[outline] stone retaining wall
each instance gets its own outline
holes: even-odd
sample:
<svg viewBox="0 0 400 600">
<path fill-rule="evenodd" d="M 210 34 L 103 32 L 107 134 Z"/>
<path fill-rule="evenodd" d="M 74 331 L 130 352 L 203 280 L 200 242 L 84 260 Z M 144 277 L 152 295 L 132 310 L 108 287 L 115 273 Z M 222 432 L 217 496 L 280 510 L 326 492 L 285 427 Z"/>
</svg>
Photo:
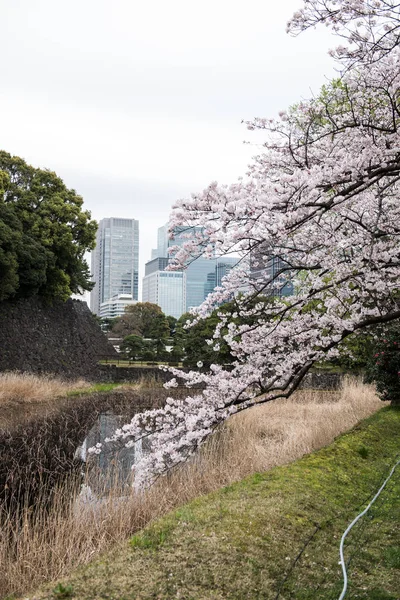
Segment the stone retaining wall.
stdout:
<svg viewBox="0 0 400 600">
<path fill-rule="evenodd" d="M 122 367 L 111 364 L 100 364 L 98 367 L 98 381 L 105 382 L 125 383 L 136 382 L 143 378 L 153 378 L 158 381 L 165 382 L 171 379 L 172 375 L 169 373 L 162 370 L 157 367 Z"/>
<path fill-rule="evenodd" d="M 335 390 L 340 388 L 343 378 L 343 373 L 319 372 L 311 372 L 306 375 L 301 384 L 300 387 L 301 388 L 329 390 Z"/>
<path fill-rule="evenodd" d="M 91 379 L 97 379 L 99 355 L 116 355 L 115 350 L 108 340 L 85 302 L 71 299 L 64 303 L 57 303 L 50 306 L 45 304 L 38 297 L 0 303 L 0 372 L 14 370 L 39 374 L 49 373 L 68 378 L 85 377 Z"/>
<path fill-rule="evenodd" d="M 103 364 L 99 366 L 99 380 L 106 382 L 116 382 L 120 383 L 137 381 L 143 378 L 152 378 L 162 382 L 168 381 L 172 376 L 171 374 L 162 370 L 157 367 L 122 367 L 111 364 Z M 306 375 L 299 388 L 325 389 L 334 390 L 340 388 L 343 377 L 342 373 L 320 372 L 311 372 Z"/>
</svg>

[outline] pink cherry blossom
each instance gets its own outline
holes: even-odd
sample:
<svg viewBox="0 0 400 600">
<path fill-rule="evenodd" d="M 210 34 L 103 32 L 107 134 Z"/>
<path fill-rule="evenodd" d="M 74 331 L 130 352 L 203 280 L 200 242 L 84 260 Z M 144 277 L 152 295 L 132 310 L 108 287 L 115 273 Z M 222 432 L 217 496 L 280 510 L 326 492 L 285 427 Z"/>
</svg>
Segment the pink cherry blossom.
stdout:
<svg viewBox="0 0 400 600">
<path fill-rule="evenodd" d="M 314 362 L 337 354 L 339 342 L 373 324 L 384 323 L 400 317 L 398 290 L 400 275 L 400 99 L 400 8 L 395 0 L 304 0 L 304 6 L 292 16 L 288 30 L 294 34 L 321 24 L 329 26 L 342 40 L 334 53 L 341 76 L 323 87 L 320 94 L 287 110 L 276 119 L 255 118 L 247 123 L 249 129 L 265 132 L 265 146 L 249 166 L 247 176 L 230 186 L 213 182 L 202 191 L 176 203 L 170 222 L 171 237 L 175 227 L 198 228 L 183 244 L 172 249 L 172 268 L 180 269 L 200 254 L 221 256 L 233 253 L 239 256 L 239 264 L 198 310 L 193 324 L 224 302 L 236 297 L 234 320 L 224 313 L 211 341 L 216 348 L 224 340 L 235 360 L 229 368 L 214 364 L 209 371 L 170 369 L 174 378 L 167 386 L 172 388 L 182 381 L 188 389 L 186 400 L 169 398 L 164 408 L 138 414 L 111 439 L 129 444 L 151 435 L 152 451 L 135 466 L 135 483 L 140 486 L 186 459 L 231 414 L 294 392 Z M 292 296 L 280 297 L 278 292 L 289 279 L 295 288 Z M 279 270 L 272 272 L 266 268 L 270 256 L 281 259 Z M 258 263 L 259 279 L 251 272 Z"/>
</svg>

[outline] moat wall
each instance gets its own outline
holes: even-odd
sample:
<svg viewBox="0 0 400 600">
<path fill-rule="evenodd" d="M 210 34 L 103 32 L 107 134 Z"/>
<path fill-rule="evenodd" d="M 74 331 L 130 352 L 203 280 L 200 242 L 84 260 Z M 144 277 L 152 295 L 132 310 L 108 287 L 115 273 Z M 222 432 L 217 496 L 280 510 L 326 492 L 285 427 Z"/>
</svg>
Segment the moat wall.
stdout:
<svg viewBox="0 0 400 600">
<path fill-rule="evenodd" d="M 116 352 L 100 328 L 85 302 L 71 299 L 64 303 L 57 303 L 50 306 L 45 304 L 37 297 L 15 301 L 0 302 L 0 372 L 14 370 L 39 374 L 49 373 L 68 378 L 77 378 L 82 377 L 99 379 L 98 358 L 102 355 L 112 355 Z"/>
</svg>

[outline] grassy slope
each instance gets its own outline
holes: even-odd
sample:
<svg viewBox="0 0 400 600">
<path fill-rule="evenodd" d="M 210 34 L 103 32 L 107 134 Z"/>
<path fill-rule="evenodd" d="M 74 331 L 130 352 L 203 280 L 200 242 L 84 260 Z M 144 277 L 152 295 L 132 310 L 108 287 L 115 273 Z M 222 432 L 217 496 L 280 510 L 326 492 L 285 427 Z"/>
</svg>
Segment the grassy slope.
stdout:
<svg viewBox="0 0 400 600">
<path fill-rule="evenodd" d="M 177 598 L 188 600 L 217 599 L 274 599 L 280 588 L 279 600 L 337 599 L 342 587 L 341 569 L 338 563 L 338 549 L 341 535 L 348 524 L 374 495 L 400 453 L 400 410 L 385 408 L 365 421 L 351 432 L 340 437 L 330 446 L 287 466 L 276 468 L 264 474 L 257 474 L 231 486 L 192 502 L 150 526 L 119 549 L 75 573 L 56 587 L 54 583 L 44 591 L 35 594 L 34 598 L 124 599 Z M 349 568 L 350 586 L 346 597 L 373 600 L 399 600 L 400 593 L 400 466 L 371 511 L 352 531 L 346 544 L 346 559 L 351 558 Z M 303 553 L 290 570 L 302 549 Z"/>
</svg>

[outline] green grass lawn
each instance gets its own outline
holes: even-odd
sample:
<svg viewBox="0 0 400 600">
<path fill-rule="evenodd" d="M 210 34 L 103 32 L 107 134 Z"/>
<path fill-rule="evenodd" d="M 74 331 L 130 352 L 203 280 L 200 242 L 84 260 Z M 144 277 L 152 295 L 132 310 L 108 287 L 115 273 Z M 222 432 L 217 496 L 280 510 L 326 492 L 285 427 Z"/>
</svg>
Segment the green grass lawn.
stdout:
<svg viewBox="0 0 400 600">
<path fill-rule="evenodd" d="M 98 600 L 178 599 L 185 600 L 226 599 L 333 600 L 339 597 L 342 587 L 341 567 L 338 563 L 340 538 L 346 527 L 374 495 L 400 454 L 400 409 L 384 408 L 349 433 L 341 436 L 330 446 L 287 466 L 276 468 L 264 474 L 256 474 L 238 483 L 196 500 L 154 523 L 112 552 L 61 581 L 54 582 L 44 590 L 28 597 L 38 599 L 70 598 Z M 347 538 L 345 556 L 348 561 L 349 587 L 346 598 L 366 600 L 400 600 L 400 466 L 372 509 L 356 526 Z"/>
</svg>

